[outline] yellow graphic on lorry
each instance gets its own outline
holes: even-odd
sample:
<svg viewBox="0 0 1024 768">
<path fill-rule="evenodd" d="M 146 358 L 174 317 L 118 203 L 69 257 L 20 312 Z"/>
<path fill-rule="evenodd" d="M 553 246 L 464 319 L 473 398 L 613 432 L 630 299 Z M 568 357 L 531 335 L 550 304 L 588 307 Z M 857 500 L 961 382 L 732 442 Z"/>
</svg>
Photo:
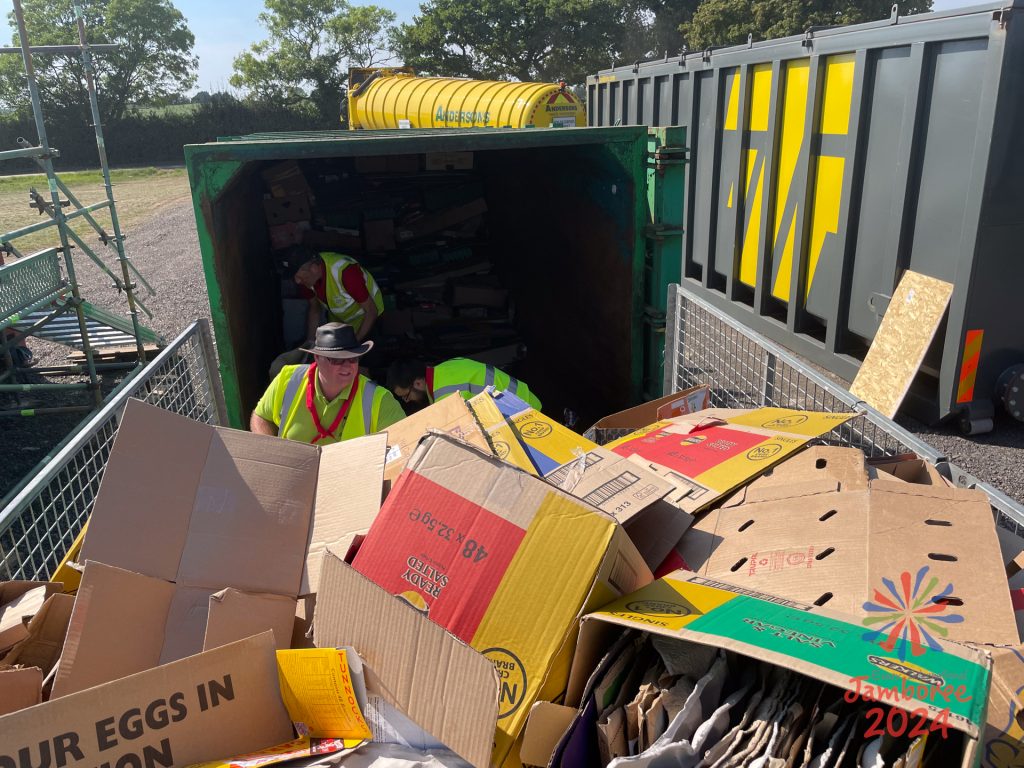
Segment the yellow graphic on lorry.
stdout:
<svg viewBox="0 0 1024 768">
<path fill-rule="evenodd" d="M 311 649 L 277 650 L 277 659 L 282 700 L 299 735 L 314 738 L 339 738 L 353 741 L 352 747 L 373 736 L 361 712 L 351 679 L 346 652 L 340 649 Z"/>
<path fill-rule="evenodd" d="M 796 199 L 803 186 L 797 176 L 800 155 L 808 154 L 811 182 L 806 200 L 802 203 L 810 220 L 810 235 L 801 248 L 805 257 L 805 302 L 809 294 L 827 241 L 838 234 L 844 179 L 847 171 L 846 150 L 823 141 L 816 154 L 810 154 L 813 137 L 846 137 L 850 131 L 855 65 L 852 53 L 826 57 L 821 73 L 823 81 L 819 124 L 807 126 L 808 104 L 815 94 L 810 90 L 810 59 L 793 60 L 784 64 L 777 120 L 779 124 L 774 184 L 765 190 L 766 166 L 770 160 L 769 113 L 774 84 L 770 64 L 754 65 L 748 78 L 747 93 L 748 105 L 746 126 L 739 125 L 740 77 L 728 79 L 724 131 L 745 130 L 750 137 L 742 159 L 745 165 L 739 215 L 742 216 L 738 279 L 750 287 L 756 286 L 758 252 L 763 236 L 761 222 L 764 207 L 769 204 L 767 192 L 773 195 L 772 236 L 767 259 L 771 260 L 771 295 L 784 302 L 789 302 L 796 252 L 797 233 L 805 215 Z M 738 204 L 734 185 L 730 184 L 724 204 L 729 210 Z"/>
</svg>

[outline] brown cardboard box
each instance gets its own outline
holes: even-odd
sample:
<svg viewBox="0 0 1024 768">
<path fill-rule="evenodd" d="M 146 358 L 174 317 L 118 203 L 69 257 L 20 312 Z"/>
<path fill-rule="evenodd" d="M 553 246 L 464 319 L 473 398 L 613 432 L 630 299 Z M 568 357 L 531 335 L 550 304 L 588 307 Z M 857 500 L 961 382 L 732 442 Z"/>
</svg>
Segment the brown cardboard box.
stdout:
<svg viewBox="0 0 1024 768">
<path fill-rule="evenodd" d="M 4 666 L 0 668 L 0 717 L 42 703 L 42 691 L 43 675 L 41 669 L 34 667 L 26 667 L 16 668 Z"/>
<path fill-rule="evenodd" d="M 493 763 L 518 764 L 515 745 L 530 707 L 535 700 L 552 700 L 563 693 L 577 621 L 587 610 L 652 579 L 650 571 L 619 525 L 611 517 L 509 464 L 444 434 L 434 432 L 422 440 L 386 500 L 353 561 L 353 567 L 392 594 L 403 597 L 436 622 L 490 658 L 503 676 Z"/>
<path fill-rule="evenodd" d="M 291 721 L 281 701 L 273 638 L 268 633 L 23 710 L 0 717 L 0 765 L 47 764 L 75 768 L 93 768 L 104 764 L 185 766 L 234 754 L 244 754 L 290 740 L 293 733 Z"/>
<path fill-rule="evenodd" d="M 44 582 L 22 581 L 0 582 L 0 657 L 14 645 L 28 638 L 29 634 L 28 627 L 29 622 L 41 609 L 48 596 L 59 590 L 61 586 Z"/>
<path fill-rule="evenodd" d="M 582 757 L 595 749 L 587 738 L 596 720 L 595 686 L 613 655 L 607 655 L 627 630 L 655 636 L 664 643 L 658 648 L 663 658 L 686 659 L 705 647 L 719 649 L 847 691 L 846 702 L 864 701 L 870 686 L 876 701 L 898 707 L 914 718 L 923 715 L 926 731 L 931 721 L 946 725 L 946 737 L 940 731 L 929 734 L 929 741 L 943 737 L 943 764 L 974 765 L 979 756 L 979 741 L 985 722 L 985 701 L 989 692 L 990 659 L 976 649 L 942 641 L 938 650 L 903 664 L 864 635 L 864 629 L 854 617 L 758 592 L 724 581 L 706 579 L 685 571 L 677 571 L 592 613 L 583 620 L 564 705 L 537 705 L 532 712 L 522 748 L 530 763 L 558 767 L 591 764 Z M 725 692 L 713 699 L 690 731 L 706 718 L 700 730 L 722 732 L 722 724 L 712 727 L 709 709 L 725 699 Z M 740 748 L 750 745 L 752 731 L 747 732 Z M 740 658 L 732 671 L 747 667 Z M 567 731 L 562 727 L 571 714 L 572 724 Z M 789 678 L 791 690 L 796 688 L 796 680 Z"/>
<path fill-rule="evenodd" d="M 984 768 L 995 768 L 1019 766 L 1024 760 L 1024 709 L 1022 705 L 1024 690 L 1024 647 L 994 647 L 978 646 L 982 650 L 988 652 L 992 658 L 992 679 L 988 702 L 987 720 L 982 742 L 981 757 Z"/>
<path fill-rule="evenodd" d="M 309 222 L 289 222 L 268 227 L 268 233 L 270 238 L 271 246 L 274 250 L 282 250 L 291 246 L 304 242 L 305 238 L 311 234 Z"/>
<path fill-rule="evenodd" d="M 292 159 L 274 165 L 262 171 L 261 176 L 273 196 L 279 198 L 283 198 L 295 195 L 305 195 L 312 198 L 312 192 L 298 163 Z"/>
<path fill-rule="evenodd" d="M 315 592 L 320 559 L 328 546 L 346 539 L 350 530 L 368 527 L 380 504 L 386 434 L 373 435 L 322 448 L 203 424 L 133 400 L 126 407 L 93 510 L 81 557 L 87 562 L 81 592 L 90 596 L 75 603 L 65 652 L 54 685 L 54 695 L 64 695 L 200 651 L 209 631 L 217 643 L 239 638 L 255 628 L 276 630 L 283 626 L 284 598 L 293 617 L 296 597 Z M 148 489 L 146 514 L 140 514 L 137 505 L 139 487 Z M 231 605 L 244 598 L 252 611 L 248 621 Z M 216 599 L 210 598 L 228 587 L 248 595 Z M 112 643 L 128 644 L 123 653 L 108 653 Z M 291 638 L 289 632 L 278 632 L 282 646 Z M 139 627 L 131 633 L 122 632 L 124 626 Z M 219 621 L 208 626 L 207 615 Z"/>
<path fill-rule="evenodd" d="M 947 613 L 963 616 L 962 623 L 942 623 L 951 640 L 1015 644 L 1018 634 L 988 499 L 983 492 L 957 489 L 936 482 L 912 483 L 866 466 L 862 450 L 816 446 L 785 461 L 698 521 L 682 540 L 682 555 L 691 568 L 703 575 L 727 579 L 747 588 L 781 594 L 798 601 L 820 605 L 860 618 L 872 615 L 863 606 L 887 591 L 883 579 L 899 585 L 904 572 L 916 595 L 920 569 L 927 568 L 920 595 L 934 577 L 934 598 L 951 583 Z M 921 477 L 935 479 L 925 471 Z"/>
<path fill-rule="evenodd" d="M 600 445 L 628 434 L 657 421 L 697 412 L 710 407 L 710 392 L 707 386 L 697 386 L 616 413 L 602 418 L 584 433 L 584 437 Z"/>
<path fill-rule="evenodd" d="M 419 441 L 431 431 L 443 432 L 489 453 L 489 445 L 465 400 L 458 396 L 451 396 L 434 403 L 396 423 L 388 428 L 388 451 L 384 462 L 385 497 L 411 457 Z"/>
<path fill-rule="evenodd" d="M 311 216 L 308 196 L 304 194 L 286 196 L 264 198 L 264 208 L 269 226 L 297 222 L 308 222 Z"/>
</svg>

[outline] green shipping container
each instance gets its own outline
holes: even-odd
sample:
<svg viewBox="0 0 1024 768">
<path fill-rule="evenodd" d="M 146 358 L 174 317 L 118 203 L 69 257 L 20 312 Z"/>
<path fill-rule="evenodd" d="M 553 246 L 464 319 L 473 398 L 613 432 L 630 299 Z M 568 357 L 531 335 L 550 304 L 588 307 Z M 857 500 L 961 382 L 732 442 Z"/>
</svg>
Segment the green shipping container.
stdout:
<svg viewBox="0 0 1024 768">
<path fill-rule="evenodd" d="M 602 415 L 661 394 L 667 285 L 680 279 L 681 223 L 661 213 L 684 211 L 685 132 L 679 128 L 618 127 L 581 129 L 392 131 L 347 133 L 257 134 L 184 147 L 230 424 L 242 428 L 268 382 L 268 367 L 285 348 L 280 276 L 275 267 L 264 204 L 268 189 L 262 173 L 281 161 L 296 161 L 312 187 L 339 174 L 360 174 L 359 168 L 387 173 L 392 190 L 397 179 L 430 175 L 425 159 L 441 153 L 473 152 L 472 170 L 483 182 L 488 237 L 486 254 L 515 307 L 514 325 L 529 353 L 514 371 L 543 399 L 546 412 L 559 419 L 566 408 L 575 411 L 583 427 Z M 667 263 L 661 253 L 677 254 Z"/>
</svg>

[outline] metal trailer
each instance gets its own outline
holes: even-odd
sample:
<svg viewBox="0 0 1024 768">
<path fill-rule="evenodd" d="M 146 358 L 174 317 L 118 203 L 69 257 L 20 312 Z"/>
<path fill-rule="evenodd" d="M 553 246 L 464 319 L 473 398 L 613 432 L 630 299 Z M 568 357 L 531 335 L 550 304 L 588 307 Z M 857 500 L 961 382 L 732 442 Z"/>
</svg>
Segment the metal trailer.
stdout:
<svg viewBox="0 0 1024 768">
<path fill-rule="evenodd" d="M 1024 0 L 1012 0 L 960 10 L 901 18 L 895 5 L 890 19 L 846 28 L 810 29 L 805 35 L 700 52 L 607 70 L 587 79 L 589 125 L 686 126 L 689 169 L 683 215 L 685 235 L 680 252 L 684 283 L 711 305 L 849 381 L 854 378 L 903 270 L 911 269 L 955 284 L 948 316 L 907 399 L 907 411 L 930 422 L 956 413 L 967 432 L 991 429 L 994 398 L 1020 419 L 1024 411 L 1012 388 L 1023 386 L 1024 336 L 1014 311 L 1024 280 L 1024 154 L 1019 146 L 1024 130 Z"/>
</svg>

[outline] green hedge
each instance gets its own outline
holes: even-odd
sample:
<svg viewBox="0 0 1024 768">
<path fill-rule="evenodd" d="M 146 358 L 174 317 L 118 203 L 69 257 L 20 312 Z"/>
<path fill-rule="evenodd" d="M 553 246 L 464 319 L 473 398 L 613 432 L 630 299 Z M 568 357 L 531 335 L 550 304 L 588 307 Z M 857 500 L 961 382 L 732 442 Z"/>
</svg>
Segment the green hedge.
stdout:
<svg viewBox="0 0 1024 768">
<path fill-rule="evenodd" d="M 211 141 L 220 136 L 240 135 L 260 131 L 291 131 L 341 128 L 340 122 L 315 117 L 303 111 L 270 105 L 254 105 L 241 102 L 203 104 L 193 112 L 132 113 L 118 122 L 104 125 L 104 134 L 109 162 L 114 167 L 169 164 L 184 164 L 182 145 Z M 46 128 L 51 146 L 60 150 L 60 158 L 54 162 L 58 171 L 98 167 L 95 135 L 90 125 L 77 121 L 48 120 Z M 22 118 L 0 118 L 0 150 L 15 149 L 20 135 L 34 144 L 37 138 L 33 120 Z M 32 160 L 5 161 L 0 167 L 0 174 L 35 171 L 37 167 Z"/>
</svg>

